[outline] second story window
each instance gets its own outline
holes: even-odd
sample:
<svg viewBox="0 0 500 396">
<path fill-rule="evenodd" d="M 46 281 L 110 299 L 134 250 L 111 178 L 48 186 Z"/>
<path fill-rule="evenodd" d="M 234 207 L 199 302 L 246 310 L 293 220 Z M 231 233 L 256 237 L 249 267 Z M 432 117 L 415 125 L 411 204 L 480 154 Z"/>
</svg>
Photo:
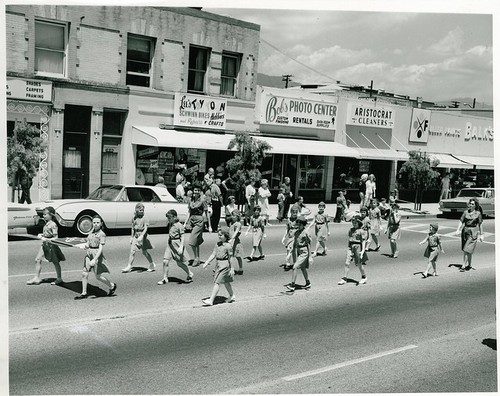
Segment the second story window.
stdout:
<svg viewBox="0 0 500 396">
<path fill-rule="evenodd" d="M 46 74 L 64 76 L 66 71 L 66 67 L 67 29 L 66 24 L 63 24 L 37 20 L 35 23 L 35 72 L 41 74 Z"/>
<path fill-rule="evenodd" d="M 150 87 L 151 81 L 151 74 L 154 44 L 153 39 L 146 37 L 130 36 L 129 34 L 127 42 L 127 67 L 126 84 L 138 86 Z"/>
<path fill-rule="evenodd" d="M 237 54 L 225 53 L 225 51 L 222 55 L 221 85 L 220 95 L 229 96 L 235 96 L 235 89 L 239 70 L 240 64 L 240 56 Z"/>
<path fill-rule="evenodd" d="M 204 93 L 204 85 L 205 75 L 207 70 L 209 54 L 209 49 L 195 46 L 191 46 L 189 54 L 189 63 L 188 86 L 188 92 Z"/>
</svg>

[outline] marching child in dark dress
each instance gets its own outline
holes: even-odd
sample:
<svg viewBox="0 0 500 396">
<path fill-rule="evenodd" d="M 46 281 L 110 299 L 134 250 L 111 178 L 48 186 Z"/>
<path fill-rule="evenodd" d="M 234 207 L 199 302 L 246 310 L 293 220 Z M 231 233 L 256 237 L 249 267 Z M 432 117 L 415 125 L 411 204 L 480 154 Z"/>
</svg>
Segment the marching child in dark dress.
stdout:
<svg viewBox="0 0 500 396">
<path fill-rule="evenodd" d="M 367 242 L 366 235 L 366 231 L 362 229 L 362 221 L 360 217 L 355 215 L 352 219 L 352 227 L 348 233 L 348 246 L 344 270 L 344 276 L 338 283 L 338 285 L 342 285 L 346 284 L 351 262 L 353 261 L 360 271 L 362 277 L 359 283 L 364 285 L 366 282 L 366 274 L 363 265 L 363 263 L 367 261 L 366 250 Z"/>
<path fill-rule="evenodd" d="M 87 291 L 89 272 L 94 271 L 96 279 L 105 284 L 109 289 L 108 296 L 113 295 L 117 287 L 116 283 L 111 283 L 102 273 L 109 273 L 106 260 L 103 254 L 103 246 L 105 245 L 106 237 L 105 233 L 102 230 L 102 220 L 98 215 L 94 216 L 92 221 L 93 225 L 93 231 L 88 235 L 85 247 L 87 250 L 87 254 L 84 259 L 84 263 L 82 277 L 82 293 L 74 298 L 75 300 L 84 299 L 88 297 Z"/>
<path fill-rule="evenodd" d="M 286 249 L 286 260 L 284 266 L 285 271 L 291 270 L 296 259 L 295 254 L 293 247 L 295 233 L 298 228 L 296 222 L 298 214 L 298 208 L 293 206 L 290 210 L 290 216 L 287 222 L 285 233 L 282 239 L 282 243 Z"/>
<path fill-rule="evenodd" d="M 277 220 L 281 223 L 284 217 L 284 213 L 285 197 L 284 192 L 285 194 L 285 190 L 284 188 L 280 188 L 280 191 L 277 196 L 278 205 L 278 209 Z"/>
<path fill-rule="evenodd" d="M 309 289 L 311 286 L 308 276 L 308 271 L 310 260 L 310 249 L 311 239 L 305 227 L 307 223 L 307 219 L 302 215 L 297 218 L 296 223 L 298 228 L 295 232 L 293 246 L 295 253 L 296 260 L 293 266 L 292 281 L 290 284 L 286 285 L 287 289 L 292 292 L 295 291 L 296 285 L 295 284 L 299 269 L 301 270 L 305 281 L 304 289 Z"/>
<path fill-rule="evenodd" d="M 326 206 L 324 202 L 320 202 L 318 205 L 318 211 L 314 217 L 314 219 L 310 226 L 308 226 L 308 229 L 313 226 L 315 226 L 315 233 L 317 242 L 314 250 L 312 254 L 314 256 L 321 254 L 326 255 L 328 250 L 326 246 L 327 236 L 331 235 L 330 234 L 329 227 L 329 218 L 325 211 Z M 318 252 L 320 245 L 322 248 L 322 253 Z"/>
<path fill-rule="evenodd" d="M 192 282 L 193 274 L 188 268 L 189 260 L 189 256 L 184 244 L 184 226 L 180 222 L 176 211 L 172 209 L 165 214 L 168 220 L 168 243 L 164 254 L 163 263 L 163 278 L 156 284 L 161 285 L 168 283 L 169 262 L 173 259 L 176 263 L 187 275 L 186 283 Z"/>
<path fill-rule="evenodd" d="M 35 275 L 31 280 L 27 281 L 27 285 L 39 285 L 42 281 L 41 277 L 42 261 L 43 260 L 53 263 L 56 271 L 56 280 L 50 284 L 55 285 L 59 285 L 63 283 L 60 261 L 65 261 L 65 257 L 59 247 L 49 242 L 52 239 L 56 239 L 58 236 L 58 226 L 53 220 L 55 213 L 55 209 L 50 206 L 43 209 L 43 216 L 45 223 L 42 234 L 37 235 L 42 239 L 42 244 L 35 259 Z"/>
<path fill-rule="evenodd" d="M 230 239 L 229 242 L 232 247 L 232 256 L 237 259 L 238 265 L 238 270 L 234 270 L 236 275 L 243 275 L 243 263 L 242 258 L 244 255 L 243 251 L 243 247 L 240 240 L 242 224 L 241 223 L 241 214 L 239 210 L 235 209 L 231 215 L 232 221 L 231 219 L 232 224 L 229 228 L 229 235 Z"/>
<path fill-rule="evenodd" d="M 438 223 L 430 224 L 428 236 L 424 240 L 419 243 L 421 245 L 427 242 L 427 247 L 424 253 L 424 257 L 428 258 L 428 265 L 426 269 L 422 274 L 423 278 L 427 278 L 429 276 L 429 271 L 433 268 L 432 276 L 438 276 L 437 269 L 437 260 L 440 252 L 445 253 L 441 243 L 441 239 L 439 234 L 437 234 L 438 228 Z"/>
<path fill-rule="evenodd" d="M 252 251 L 249 257 L 249 261 L 254 261 L 263 259 L 265 257 L 263 253 L 262 246 L 262 241 L 265 236 L 264 232 L 265 224 L 265 218 L 260 215 L 261 211 L 260 206 L 256 205 L 253 210 L 254 210 L 253 215 L 250 219 L 250 223 L 245 235 L 249 235 L 248 234 L 251 228 L 252 232 Z M 257 249 L 261 255 L 255 257 L 254 255 Z"/>
<path fill-rule="evenodd" d="M 149 267 L 147 271 L 150 272 L 155 271 L 156 266 L 148 250 L 153 249 L 153 246 L 148 237 L 148 230 L 149 222 L 145 216 L 144 211 L 144 205 L 141 203 L 137 203 L 135 207 L 135 212 L 132 220 L 131 235 L 130 243 L 131 247 L 127 267 L 121 270 L 125 273 L 132 271 L 132 265 L 134 261 L 136 252 L 140 250 L 146 258 L 149 263 Z"/>
<path fill-rule="evenodd" d="M 226 302 L 231 302 L 235 301 L 235 296 L 231 284 L 234 279 L 234 270 L 231 266 L 231 258 L 232 246 L 228 243 L 229 239 L 229 233 L 225 230 L 219 230 L 218 233 L 219 241 L 214 248 L 213 252 L 205 262 L 202 267 L 205 268 L 209 265 L 212 260 L 216 259 L 217 262 L 214 275 L 214 284 L 211 295 L 209 298 L 202 299 L 203 305 L 212 306 L 222 283 L 228 291 L 229 296 L 226 300 Z"/>
</svg>

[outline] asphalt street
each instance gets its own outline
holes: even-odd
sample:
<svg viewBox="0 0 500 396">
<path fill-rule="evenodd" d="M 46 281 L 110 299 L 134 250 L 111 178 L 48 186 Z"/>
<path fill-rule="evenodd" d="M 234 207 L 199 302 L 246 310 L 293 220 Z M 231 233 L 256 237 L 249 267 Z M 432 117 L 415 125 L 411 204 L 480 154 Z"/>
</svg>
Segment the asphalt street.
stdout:
<svg viewBox="0 0 500 396">
<path fill-rule="evenodd" d="M 284 250 L 280 243 L 285 226 L 277 225 L 268 228 L 264 246 L 265 260 L 244 264 L 244 275 L 236 277 L 233 287 L 237 298 L 235 303 L 224 303 L 226 292 L 222 287 L 215 307 L 201 307 L 201 299 L 209 295 L 212 287 L 212 269 L 194 268 L 194 282 L 186 285 L 183 272 L 174 265 L 170 272 L 170 283 L 160 286 L 155 283 L 161 279 L 161 260 L 167 239 L 161 234 L 152 235 L 157 272 L 139 270 L 122 275 L 128 254 L 128 234 L 108 237 L 105 254 L 110 264 L 110 278 L 119 285 L 115 296 L 106 298 L 104 288 L 90 275 L 91 298 L 79 301 L 73 299 L 81 290 L 81 264 L 85 252 L 77 249 L 64 249 L 68 261 L 63 263 L 64 286 L 49 285 L 56 273 L 46 264 L 43 275 L 48 281 L 38 286 L 28 286 L 24 283 L 32 276 L 34 259 L 40 242 L 15 238 L 8 243 L 9 269 L 9 368 L 10 394 L 123 394 L 310 393 L 448 392 L 497 392 L 496 350 L 494 219 L 485 220 L 486 237 L 474 253 L 473 270 L 462 273 L 457 270 L 462 261 L 459 238 L 453 234 L 459 220 L 438 219 L 445 251 L 439 258 L 439 276 L 423 279 L 420 274 L 425 268 L 424 247 L 417 244 L 426 236 L 431 218 L 404 220 L 399 259 L 390 258 L 387 238 L 382 235 L 382 251 L 369 253 L 367 268 L 368 283 L 362 286 L 353 281 L 341 286 L 336 284 L 342 275 L 349 223 L 332 225 L 328 256 L 316 258 L 310 270 L 312 288 L 287 294 L 283 285 L 290 281 L 291 272 L 283 272 Z M 206 234 L 201 250 L 202 259 L 208 257 L 216 241 L 216 234 Z M 147 268 L 146 260 L 138 255 L 134 266 Z M 244 239 L 245 254 L 251 252 L 251 236 Z M 359 281 L 359 271 L 352 265 L 350 277 Z"/>
</svg>

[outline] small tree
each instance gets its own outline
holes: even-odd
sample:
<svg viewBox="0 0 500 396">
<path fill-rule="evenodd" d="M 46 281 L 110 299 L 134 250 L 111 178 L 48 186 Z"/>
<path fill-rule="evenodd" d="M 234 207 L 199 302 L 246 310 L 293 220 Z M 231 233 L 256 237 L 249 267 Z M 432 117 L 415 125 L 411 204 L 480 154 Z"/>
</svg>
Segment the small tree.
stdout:
<svg viewBox="0 0 500 396">
<path fill-rule="evenodd" d="M 261 166 L 264 159 L 272 148 L 270 144 L 264 141 L 255 138 L 244 132 L 237 132 L 235 136 L 230 142 L 228 146 L 228 149 L 236 148 L 236 152 L 233 158 L 227 161 L 226 166 L 230 174 L 235 176 L 236 185 L 238 193 L 242 191 L 247 181 L 252 178 L 257 181 L 261 179 L 261 174 L 258 168 Z"/>
<path fill-rule="evenodd" d="M 9 183 L 12 187 L 12 193 L 11 200 L 14 201 L 15 188 L 18 186 L 22 176 L 24 175 L 31 179 L 35 177 L 38 169 L 41 153 L 45 151 L 47 147 L 46 141 L 41 138 L 39 129 L 24 121 L 16 123 L 13 134 L 14 135 L 7 138 L 7 175 Z"/>
<path fill-rule="evenodd" d="M 403 165 L 399 173 L 405 176 L 409 188 L 415 189 L 415 193 L 414 210 L 421 210 L 421 205 L 424 191 L 436 185 L 438 178 L 441 174 L 432 167 L 436 167 L 439 163 L 438 159 L 431 161 L 430 157 L 425 152 L 423 153 L 419 151 L 409 151 L 409 159 Z"/>
</svg>

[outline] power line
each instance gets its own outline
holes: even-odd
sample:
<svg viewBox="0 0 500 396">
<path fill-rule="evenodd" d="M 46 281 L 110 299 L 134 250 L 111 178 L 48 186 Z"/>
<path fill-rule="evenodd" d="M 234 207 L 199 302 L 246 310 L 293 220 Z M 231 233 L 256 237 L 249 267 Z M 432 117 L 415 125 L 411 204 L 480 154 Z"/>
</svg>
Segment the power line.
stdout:
<svg viewBox="0 0 500 396">
<path fill-rule="evenodd" d="M 333 81 L 336 81 L 336 79 L 332 77 L 320 72 L 305 64 L 301 62 L 296 59 L 291 57 L 261 37 L 260 40 L 263 43 L 269 46 L 275 50 L 293 61 L 310 70 L 316 73 Z"/>
</svg>

